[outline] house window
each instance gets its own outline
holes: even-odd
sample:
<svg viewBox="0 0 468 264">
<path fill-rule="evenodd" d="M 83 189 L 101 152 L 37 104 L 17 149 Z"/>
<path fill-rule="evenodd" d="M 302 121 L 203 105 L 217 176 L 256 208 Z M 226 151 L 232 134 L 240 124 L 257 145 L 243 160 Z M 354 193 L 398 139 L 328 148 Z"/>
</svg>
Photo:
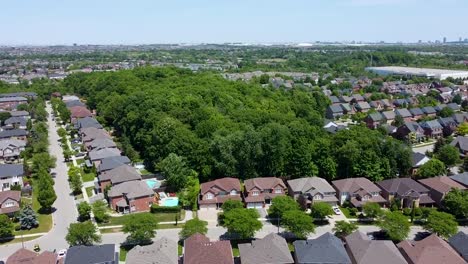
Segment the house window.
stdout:
<svg viewBox="0 0 468 264">
<path fill-rule="evenodd" d="M 8 189 L 10 186 L 10 184 L 8 183 L 3 183 L 3 187 L 4 189 Z"/>
<path fill-rule="evenodd" d="M 214 198 L 214 195 L 210 193 L 209 192 L 206 196 L 206 199 L 209 200 L 210 200 Z"/>
<path fill-rule="evenodd" d="M 322 200 L 323 197 L 321 196 L 323 195 L 317 194 L 314 196 L 314 200 Z"/>
<path fill-rule="evenodd" d="M 282 189 L 281 188 L 277 188 L 273 191 L 276 193 L 282 193 Z"/>
<path fill-rule="evenodd" d="M 259 195 L 259 191 L 252 191 L 252 196 L 258 196 Z"/>
<path fill-rule="evenodd" d="M 13 207 L 14 206 L 14 202 L 10 202 L 12 201 L 4 203 L 4 207 Z"/>
<path fill-rule="evenodd" d="M 232 190 L 230 193 L 230 195 L 236 195 L 237 194 L 236 190 Z"/>
</svg>

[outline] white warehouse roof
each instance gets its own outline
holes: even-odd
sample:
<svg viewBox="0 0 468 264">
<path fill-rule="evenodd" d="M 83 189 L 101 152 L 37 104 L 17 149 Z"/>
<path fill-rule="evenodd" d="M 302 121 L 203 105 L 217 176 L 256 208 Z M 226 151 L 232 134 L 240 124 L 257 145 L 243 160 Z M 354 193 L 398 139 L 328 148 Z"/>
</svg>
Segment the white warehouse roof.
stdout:
<svg viewBox="0 0 468 264">
<path fill-rule="evenodd" d="M 468 71 L 454 70 L 441 69 L 419 68 L 408 67 L 390 66 L 384 67 L 370 67 L 366 68 L 366 70 L 382 75 L 395 75 L 416 76 L 432 78 L 436 78 L 442 80 L 450 77 L 455 78 L 468 78 Z"/>
</svg>

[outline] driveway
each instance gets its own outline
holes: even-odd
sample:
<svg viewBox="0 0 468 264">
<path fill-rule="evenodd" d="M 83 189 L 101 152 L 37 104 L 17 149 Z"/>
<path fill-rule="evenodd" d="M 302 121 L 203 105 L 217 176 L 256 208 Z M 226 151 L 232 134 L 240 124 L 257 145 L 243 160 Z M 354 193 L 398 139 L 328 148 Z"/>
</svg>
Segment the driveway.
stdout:
<svg viewBox="0 0 468 264">
<path fill-rule="evenodd" d="M 26 249 L 32 249 L 35 244 L 39 244 L 42 250 L 59 250 L 64 248 L 68 248 L 68 244 L 65 240 L 65 238 L 69 224 L 77 221 L 78 214 L 76 208 L 74 198 L 69 187 L 68 178 L 68 168 L 64 161 L 62 149 L 59 145 L 59 137 L 57 133 L 58 128 L 55 123 L 51 118 L 52 112 L 51 106 L 48 102 L 46 109 L 49 114 L 48 121 L 47 123 L 49 128 L 49 150 L 51 154 L 57 158 L 56 167 L 54 170 L 57 174 L 54 186 L 57 198 L 54 204 L 55 211 L 53 214 L 53 227 L 47 234 L 41 237 L 24 243 Z M 0 246 L 0 260 L 3 260 L 16 251 L 21 248 L 21 243 L 17 243 Z"/>
<path fill-rule="evenodd" d="M 218 222 L 218 213 L 220 213 L 223 211 L 221 210 L 213 209 L 209 208 L 211 209 L 200 209 L 197 213 L 199 219 L 202 220 L 207 221 L 209 226 L 216 226 Z"/>
</svg>

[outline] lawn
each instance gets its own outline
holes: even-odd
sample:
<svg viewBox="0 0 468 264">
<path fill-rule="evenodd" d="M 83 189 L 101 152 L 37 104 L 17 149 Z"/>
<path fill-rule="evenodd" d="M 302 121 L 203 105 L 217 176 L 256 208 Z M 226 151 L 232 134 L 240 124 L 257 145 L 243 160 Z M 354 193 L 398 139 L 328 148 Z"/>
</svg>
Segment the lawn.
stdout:
<svg viewBox="0 0 468 264">
<path fill-rule="evenodd" d="M 129 251 L 134 247 L 127 247 L 121 246 L 120 249 L 119 257 L 119 261 L 125 262 L 124 261 L 126 260 L 126 256 L 128 252 Z"/>
<path fill-rule="evenodd" d="M 348 218 L 356 218 L 356 216 L 351 216 L 349 209 L 345 207 L 339 207 L 339 208 L 344 215 Z"/>
<path fill-rule="evenodd" d="M 77 166 L 80 167 L 80 165 L 84 163 L 84 159 L 76 159 Z"/>
<path fill-rule="evenodd" d="M 41 237 L 41 235 L 37 235 L 39 236 L 26 237 L 22 239 L 21 236 L 19 236 L 16 238 L 9 240 L 0 240 L 0 245 L 4 246 L 5 245 L 16 243 L 20 243 L 22 241 L 26 242 Z"/>
<path fill-rule="evenodd" d="M 86 190 L 86 194 L 87 192 L 88 197 L 92 197 L 94 194 L 94 188 L 92 185 L 91 187 L 87 187 Z"/>
<path fill-rule="evenodd" d="M 33 210 L 37 213 L 39 224 L 38 228 L 34 228 L 29 230 L 15 231 L 14 233 L 15 235 L 24 234 L 45 233 L 49 231 L 52 227 L 52 214 L 42 213 L 39 212 L 40 206 L 39 202 L 37 200 L 37 191 L 33 191 L 32 200 L 32 206 Z M 22 198 L 22 202 L 25 203 L 30 204 L 32 199 L 28 198 Z"/>
<path fill-rule="evenodd" d="M 183 228 L 185 224 L 183 223 L 177 225 L 171 224 L 159 224 L 157 230 L 155 231 L 162 229 L 168 229 Z M 102 234 L 111 233 L 115 233 L 122 232 L 122 228 L 106 228 L 104 229 L 100 229 L 100 231 Z"/>
<path fill-rule="evenodd" d="M 153 216 L 159 222 L 164 222 L 175 221 L 176 213 L 158 213 L 154 214 L 150 213 L 141 213 L 144 214 L 149 214 Z M 131 215 L 132 214 L 128 214 L 126 215 L 115 217 L 110 217 L 109 223 L 105 223 L 99 224 L 99 226 L 103 226 L 122 225 Z M 185 211 L 181 209 L 179 221 L 184 219 L 185 215 Z"/>
<path fill-rule="evenodd" d="M 91 172 L 89 173 L 85 173 L 83 169 L 81 171 L 82 181 L 85 182 L 94 181 L 95 177 L 95 173 Z"/>
</svg>

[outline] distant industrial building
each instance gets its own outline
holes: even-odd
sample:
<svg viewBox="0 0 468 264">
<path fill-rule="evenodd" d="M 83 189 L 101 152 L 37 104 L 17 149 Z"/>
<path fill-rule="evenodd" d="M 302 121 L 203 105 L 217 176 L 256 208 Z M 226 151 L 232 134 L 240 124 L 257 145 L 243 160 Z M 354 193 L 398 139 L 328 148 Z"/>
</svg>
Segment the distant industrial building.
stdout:
<svg viewBox="0 0 468 264">
<path fill-rule="evenodd" d="M 392 66 L 385 67 L 367 67 L 366 70 L 381 75 L 394 75 L 411 77 L 413 76 L 430 78 L 434 78 L 442 80 L 446 79 L 450 77 L 455 79 L 459 78 L 463 79 L 468 78 L 468 71 L 452 70 L 441 69 L 419 68 L 406 67 Z"/>
</svg>

